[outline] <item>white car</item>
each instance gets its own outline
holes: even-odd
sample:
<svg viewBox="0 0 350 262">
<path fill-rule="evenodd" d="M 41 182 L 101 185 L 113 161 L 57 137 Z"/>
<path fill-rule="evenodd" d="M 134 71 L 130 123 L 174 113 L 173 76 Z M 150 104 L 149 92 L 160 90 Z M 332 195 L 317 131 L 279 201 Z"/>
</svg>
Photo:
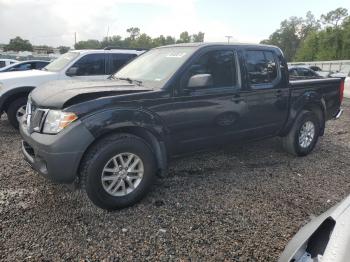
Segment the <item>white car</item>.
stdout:
<svg viewBox="0 0 350 262">
<path fill-rule="evenodd" d="M 41 70 L 34 70 L 15 72 L 6 72 L 0 74 L 0 118 L 2 113 L 6 112 L 9 121 L 13 127 L 18 128 L 18 121 L 25 113 L 28 94 L 36 87 L 49 81 L 58 80 L 76 79 L 85 80 L 97 80 L 106 79 L 112 74 L 119 70 L 122 66 L 135 57 L 143 53 L 144 50 L 109 49 L 102 50 L 79 50 L 71 51 L 61 56 L 49 64 Z"/>
<path fill-rule="evenodd" d="M 0 59 L 0 68 L 2 68 L 18 62 L 19 62 L 19 61 L 11 59 Z"/>
<path fill-rule="evenodd" d="M 344 88 L 344 97 L 349 98 L 350 98 L 350 72 L 347 78 L 346 76 Z"/>
</svg>

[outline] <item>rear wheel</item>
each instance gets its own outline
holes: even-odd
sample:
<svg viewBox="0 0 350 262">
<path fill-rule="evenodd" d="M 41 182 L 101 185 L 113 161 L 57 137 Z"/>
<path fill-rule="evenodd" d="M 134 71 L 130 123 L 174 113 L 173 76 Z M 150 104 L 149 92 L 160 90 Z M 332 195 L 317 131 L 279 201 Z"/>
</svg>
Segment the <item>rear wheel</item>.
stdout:
<svg viewBox="0 0 350 262">
<path fill-rule="evenodd" d="M 102 209 L 113 210 L 124 208 L 133 205 L 142 199 L 149 191 L 155 179 L 156 169 L 155 159 L 152 151 L 148 144 L 140 138 L 132 135 L 124 134 L 120 134 L 105 138 L 92 147 L 87 154 L 83 161 L 81 169 L 81 179 L 82 185 L 85 189 L 88 196 L 93 203 Z"/>
<path fill-rule="evenodd" d="M 287 136 L 283 137 L 282 140 L 283 146 L 286 151 L 292 154 L 299 156 L 305 156 L 309 154 L 314 148 L 318 140 L 320 132 L 320 122 L 317 116 L 313 112 L 304 110 L 299 114 Z"/>
<path fill-rule="evenodd" d="M 14 128 L 18 129 L 19 127 L 19 123 L 21 119 L 24 115 L 26 112 L 27 97 L 21 97 L 19 98 L 18 98 L 12 102 L 10 104 L 8 108 L 7 113 L 8 119 L 10 123 Z"/>
</svg>

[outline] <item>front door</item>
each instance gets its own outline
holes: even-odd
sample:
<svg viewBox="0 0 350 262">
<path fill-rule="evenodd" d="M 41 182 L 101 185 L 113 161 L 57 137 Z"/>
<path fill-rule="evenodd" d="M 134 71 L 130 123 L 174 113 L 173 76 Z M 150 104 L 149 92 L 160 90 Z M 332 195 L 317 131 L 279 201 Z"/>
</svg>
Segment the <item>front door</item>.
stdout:
<svg viewBox="0 0 350 262">
<path fill-rule="evenodd" d="M 105 53 L 98 53 L 94 54 L 88 54 L 82 57 L 70 67 L 76 68 L 76 74 L 72 77 L 73 79 L 88 80 L 100 80 L 107 79 L 109 75 L 106 70 L 108 69 L 106 68 L 107 62 L 107 54 Z"/>
<path fill-rule="evenodd" d="M 246 104 L 243 97 L 241 97 L 240 78 L 238 62 L 235 51 L 229 48 L 224 48 L 221 50 L 204 51 L 196 57 L 179 80 L 179 89 L 172 101 L 170 109 L 165 112 L 157 112 L 166 114 L 165 121 L 173 141 L 176 141 L 176 147 L 178 152 L 185 151 L 194 151 L 208 146 L 208 144 L 215 145 L 221 143 L 229 142 L 240 130 L 240 123 L 246 109 Z M 187 87 L 188 81 L 190 77 L 199 74 L 210 74 L 212 77 L 212 84 L 198 88 L 191 88 Z"/>
</svg>

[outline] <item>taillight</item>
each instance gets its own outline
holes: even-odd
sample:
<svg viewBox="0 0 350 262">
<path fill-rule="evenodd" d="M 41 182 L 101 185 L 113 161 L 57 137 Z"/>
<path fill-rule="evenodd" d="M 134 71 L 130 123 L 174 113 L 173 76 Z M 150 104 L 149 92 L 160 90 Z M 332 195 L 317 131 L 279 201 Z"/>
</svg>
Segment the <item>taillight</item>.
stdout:
<svg viewBox="0 0 350 262">
<path fill-rule="evenodd" d="M 344 96 L 344 92 L 345 82 L 344 84 L 345 80 L 343 79 L 342 78 L 340 85 L 340 92 L 339 90 L 340 94 L 340 103 L 342 103 Z"/>
</svg>

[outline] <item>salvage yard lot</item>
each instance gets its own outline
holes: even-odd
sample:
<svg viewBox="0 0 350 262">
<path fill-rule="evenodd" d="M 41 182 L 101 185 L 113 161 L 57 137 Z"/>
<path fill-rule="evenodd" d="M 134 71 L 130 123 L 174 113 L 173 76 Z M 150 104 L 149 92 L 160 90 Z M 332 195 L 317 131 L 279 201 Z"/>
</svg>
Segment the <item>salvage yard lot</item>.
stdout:
<svg viewBox="0 0 350 262">
<path fill-rule="evenodd" d="M 242 261 L 275 261 L 287 243 L 300 227 L 316 215 L 322 213 L 349 194 L 350 189 L 350 99 L 343 104 L 345 111 L 340 120 L 327 122 L 326 135 L 321 138 L 314 152 L 305 158 L 297 158 L 284 153 L 278 138 L 253 143 L 243 146 L 233 146 L 210 153 L 199 153 L 171 162 L 169 177 L 158 180 L 152 192 L 140 203 L 133 207 L 118 212 L 107 212 L 93 206 L 82 191 L 73 192 L 65 186 L 55 185 L 34 173 L 22 159 L 19 148 L 20 137 L 10 126 L 7 120 L 0 121 L 0 261 L 19 260 L 83 260 L 92 261 L 106 259 L 110 261 L 142 260 L 179 261 L 202 261 L 215 260 Z"/>
</svg>

